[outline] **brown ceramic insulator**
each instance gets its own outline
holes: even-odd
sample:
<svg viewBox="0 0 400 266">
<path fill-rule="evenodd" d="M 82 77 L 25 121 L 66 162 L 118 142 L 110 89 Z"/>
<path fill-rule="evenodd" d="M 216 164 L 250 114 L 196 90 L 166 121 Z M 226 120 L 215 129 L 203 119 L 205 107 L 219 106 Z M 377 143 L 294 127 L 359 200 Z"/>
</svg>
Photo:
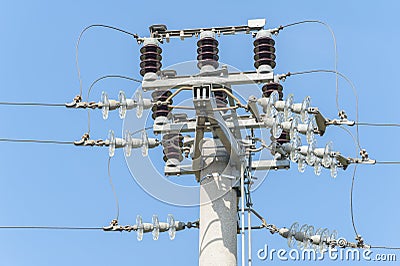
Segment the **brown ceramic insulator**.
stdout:
<svg viewBox="0 0 400 266">
<path fill-rule="evenodd" d="M 160 70 L 162 66 L 161 61 L 162 57 L 161 55 L 162 51 L 161 47 L 158 46 L 154 44 L 150 44 L 143 46 L 140 50 L 141 55 L 140 58 L 141 63 L 140 64 L 140 75 L 144 76 L 147 73 L 156 73 Z"/>
<path fill-rule="evenodd" d="M 162 141 L 163 151 L 164 155 L 163 159 L 165 162 L 169 159 L 176 159 L 180 161 L 184 160 L 183 159 L 182 151 L 183 143 L 183 136 L 180 134 L 174 133 L 164 134 Z"/>
<path fill-rule="evenodd" d="M 160 105 L 154 104 L 152 108 L 152 113 L 153 111 L 152 118 L 155 119 L 161 116 L 167 117 L 171 110 L 172 109 L 167 106 L 169 105 L 164 104 Z M 170 95 L 172 94 L 171 91 L 167 90 L 163 91 L 154 91 L 152 94 L 153 101 L 156 102 L 158 101 L 165 102 Z M 169 104 L 172 104 L 172 100 L 171 100 Z"/>
<path fill-rule="evenodd" d="M 273 82 L 265 84 L 262 88 L 263 96 L 267 98 L 268 98 L 273 91 L 277 91 L 279 95 L 279 100 L 282 100 L 283 98 L 283 86 L 279 83 Z"/>
<path fill-rule="evenodd" d="M 268 37 L 262 37 L 257 39 L 256 39 L 253 44 L 254 44 L 254 65 L 257 70 L 260 66 L 265 65 L 267 65 L 274 69 L 276 65 L 275 58 L 276 60 L 275 51 L 275 47 L 274 49 L 275 42 L 272 38 Z"/>
<path fill-rule="evenodd" d="M 218 42 L 216 39 L 209 37 L 208 37 L 200 39 L 197 43 L 198 48 L 197 51 L 197 57 L 198 63 L 197 65 L 199 69 L 206 65 L 210 65 L 214 67 L 214 68 L 218 68 L 219 63 L 218 62 L 219 58 L 218 53 Z"/>
</svg>

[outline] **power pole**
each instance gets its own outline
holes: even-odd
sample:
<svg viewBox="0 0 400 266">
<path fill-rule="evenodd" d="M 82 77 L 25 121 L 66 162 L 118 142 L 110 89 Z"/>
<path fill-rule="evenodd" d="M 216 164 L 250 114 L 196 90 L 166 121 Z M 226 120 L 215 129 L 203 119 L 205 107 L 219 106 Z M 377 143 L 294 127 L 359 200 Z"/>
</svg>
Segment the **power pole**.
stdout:
<svg viewBox="0 0 400 266">
<path fill-rule="evenodd" d="M 75 102 L 68 107 L 103 108 L 103 116 L 108 117 L 108 111 L 119 108 L 122 119 L 127 111 L 136 107 L 138 118 L 142 115 L 143 109 L 151 109 L 153 121 L 153 134 L 162 135 L 162 139 L 148 138 L 144 130 L 141 139 L 133 139 L 129 132 L 123 139 L 112 136 L 106 141 L 91 144 L 84 138 L 75 145 L 90 145 L 109 146 L 112 157 L 115 148 L 124 148 L 128 157 L 132 148 L 142 148 L 143 155 L 147 155 L 147 149 L 162 145 L 165 163 L 164 172 L 165 176 L 180 175 L 194 175 L 200 187 L 199 192 L 200 215 L 199 222 L 185 224 L 170 217 L 168 223 L 160 223 L 157 217 L 153 217 L 153 224 L 143 223 L 140 216 L 135 226 L 121 228 L 116 220 L 106 229 L 110 231 L 133 230 L 138 232 L 138 240 L 144 232 L 153 232 L 153 238 L 158 239 L 159 232 L 169 231 L 172 240 L 176 231 L 199 226 L 199 265 L 237 265 L 237 234 L 241 239 L 241 266 L 246 264 L 245 239 L 247 235 L 247 264 L 252 265 L 251 230 L 251 214 L 255 215 L 263 224 L 258 228 L 265 228 L 286 238 L 291 246 L 295 241 L 301 249 L 308 246 L 323 248 L 329 246 L 352 247 L 366 247 L 360 237 L 357 243 L 337 240 L 336 232 L 329 235 L 327 229 L 314 231 L 314 226 L 303 225 L 300 229 L 296 222 L 288 229 L 269 224 L 252 207 L 250 192 L 253 181 L 252 174 L 253 170 L 290 169 L 290 161 L 298 164 L 298 170 L 302 173 L 308 164 L 318 176 L 323 168 L 329 169 L 332 177 L 336 177 L 338 168 L 346 169 L 350 163 L 374 164 L 365 153 L 362 159 L 348 158 L 333 150 L 331 141 L 322 148 L 316 147 L 315 135 L 323 135 L 328 125 L 354 125 L 354 121 L 348 121 L 343 114 L 340 120 L 331 120 L 324 117 L 317 107 L 312 107 L 308 96 L 300 103 L 295 103 L 292 94 L 283 101 L 283 87 L 280 82 L 291 74 L 274 75 L 273 70 L 276 64 L 274 34 L 282 28 L 264 30 L 265 19 L 248 20 L 248 25 L 177 30 L 167 30 L 166 25 L 154 25 L 150 27 L 150 37 L 134 36 L 141 45 L 140 73 L 143 77 L 142 87 L 133 99 L 126 99 L 125 95 L 120 93 L 119 101 L 111 100 L 105 94 L 101 103 L 90 103 Z M 255 71 L 240 72 L 231 70 L 225 65 L 220 66 L 217 36 L 238 34 L 239 33 L 251 34 L 255 39 L 253 43 Z M 183 75 L 172 69 L 161 70 L 161 44 L 175 38 L 183 39 L 197 36 L 197 73 Z M 241 92 L 236 90 L 236 85 L 263 84 L 258 93 L 243 100 L 239 100 Z M 181 92 L 190 91 L 192 96 L 190 106 L 174 105 L 174 100 Z M 261 159 L 253 160 L 252 155 L 267 148 L 273 156 L 271 160 Z M 254 132 L 260 129 L 270 129 L 269 141 L 263 136 L 257 136 Z M 151 91 L 152 99 L 143 99 L 141 91 Z M 184 156 L 192 159 L 190 164 L 182 164 Z M 306 144 L 302 145 L 300 135 L 306 135 Z M 188 110 L 195 112 L 194 117 L 188 117 Z M 245 223 L 245 211 L 248 216 L 246 228 Z M 244 110 L 244 114 L 237 110 Z"/>
<path fill-rule="evenodd" d="M 200 208 L 199 265 L 237 265 L 237 233 L 241 233 L 242 253 L 242 265 L 245 265 L 244 204 L 244 174 L 246 168 L 267 170 L 271 168 L 280 169 L 289 167 L 289 162 L 286 158 L 281 160 L 259 161 L 256 165 L 248 166 L 246 158 L 246 150 L 252 146 L 252 142 L 240 133 L 242 128 L 257 128 L 263 125 L 254 98 L 249 105 L 243 105 L 234 94 L 231 87 L 235 85 L 252 84 L 259 82 L 267 83 L 275 81 L 272 71 L 275 64 L 271 56 L 273 52 L 262 53 L 262 47 L 257 53 L 258 58 L 257 71 L 246 73 L 230 73 L 227 67 L 223 66 L 219 69 L 218 56 L 218 42 L 215 34 L 227 34 L 261 32 L 261 36 L 267 38 L 270 43 L 271 39 L 271 33 L 263 30 L 265 20 L 252 20 L 245 26 L 169 31 L 163 26 L 157 25 L 151 27 L 151 38 L 144 38 L 140 40 L 144 45 L 142 49 L 142 71 L 144 78 L 142 85 L 144 90 L 153 90 L 153 100 L 158 105 L 152 109 L 155 114 L 154 132 L 169 135 L 174 134 L 175 141 L 163 144 L 166 164 L 165 175 L 177 175 L 194 174 L 200 185 Z M 175 36 L 183 39 L 194 35 L 198 36 L 197 48 L 199 73 L 192 76 L 180 76 L 171 71 L 161 72 L 153 67 L 161 65 L 154 60 L 153 51 L 160 51 L 159 46 L 155 47 L 158 38 L 169 40 Z M 196 121 L 171 122 L 168 118 L 168 108 L 173 108 L 171 99 L 181 90 L 191 90 L 193 97 L 193 106 L 196 113 Z M 179 146 L 185 146 L 190 143 L 192 161 L 192 165 L 181 165 L 182 158 L 179 154 Z M 252 116 L 246 118 L 237 116 L 236 108 L 244 108 L 252 112 Z M 239 228 L 237 218 L 238 204 L 241 209 L 241 225 Z M 193 132 L 194 136 L 185 140 L 181 133 Z M 206 138 L 204 133 L 211 133 L 213 138 Z M 146 69 L 158 71 L 144 73 Z M 174 93 L 168 92 L 172 88 L 177 89 Z M 267 42 L 267 50 L 271 48 Z M 150 51 L 147 56 L 145 51 Z M 179 139 L 183 139 L 180 144 Z"/>
<path fill-rule="evenodd" d="M 236 190 L 232 189 L 232 182 L 238 174 L 236 171 L 229 167 L 229 155 L 223 147 L 221 150 L 222 142 L 210 139 L 206 139 L 202 144 L 203 152 L 202 156 L 206 162 L 207 158 L 211 158 L 210 162 L 201 172 L 202 179 L 200 182 L 200 220 L 199 247 L 199 265 L 237 265 L 237 207 L 238 206 Z"/>
</svg>

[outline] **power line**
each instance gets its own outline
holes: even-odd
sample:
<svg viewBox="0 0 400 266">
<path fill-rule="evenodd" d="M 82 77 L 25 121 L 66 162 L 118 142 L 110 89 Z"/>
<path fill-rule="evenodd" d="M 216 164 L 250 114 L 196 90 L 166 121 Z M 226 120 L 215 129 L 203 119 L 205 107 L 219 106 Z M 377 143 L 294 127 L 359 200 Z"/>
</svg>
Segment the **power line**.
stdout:
<svg viewBox="0 0 400 266">
<path fill-rule="evenodd" d="M 359 235 L 356 228 L 354 218 L 353 200 L 353 194 L 355 178 L 356 175 L 357 165 L 355 165 L 353 173 L 351 186 L 350 195 L 350 208 L 351 216 L 352 226 L 354 231 L 357 237 Z"/>
<path fill-rule="evenodd" d="M 101 227 L 76 227 L 58 226 L 0 226 L 0 229 L 33 229 L 52 230 L 103 230 L 103 228 Z"/>
<path fill-rule="evenodd" d="M 129 80 L 135 82 L 139 83 L 143 82 L 141 80 L 126 76 L 120 75 L 110 74 L 112 75 L 106 75 L 102 76 L 97 79 L 93 81 L 88 90 L 87 97 L 87 101 L 89 101 L 90 94 L 93 87 L 96 83 L 104 79 L 111 78 L 116 78 Z"/>
<path fill-rule="evenodd" d="M 388 164 L 386 165 L 394 164 L 392 165 L 400 164 L 400 161 L 376 161 L 376 164 Z"/>
<path fill-rule="evenodd" d="M 76 46 L 76 64 L 78 77 L 79 83 L 79 88 L 80 94 L 78 95 L 82 96 L 82 82 L 79 64 L 79 47 L 80 41 L 84 33 L 89 29 L 95 27 L 99 27 L 106 28 L 118 31 L 123 33 L 134 37 L 135 38 L 139 37 L 137 35 L 130 32 L 123 30 L 119 28 L 107 25 L 99 24 L 92 24 L 83 29 L 80 34 L 77 41 Z"/>
<path fill-rule="evenodd" d="M 375 161 L 375 164 L 391 165 L 395 165 L 400 164 L 400 161 Z M 346 131 L 352 138 L 355 143 L 356 147 L 358 144 L 355 139 L 353 135 L 346 127 L 339 125 L 339 127 Z M 358 148 L 359 149 L 361 150 L 361 148 L 359 145 Z M 353 178 L 354 180 L 354 177 L 355 173 L 354 173 Z"/>
<path fill-rule="evenodd" d="M 334 49 L 335 62 L 334 65 L 334 72 L 336 75 L 335 83 L 336 93 L 336 106 L 338 110 L 339 113 L 340 111 L 338 99 L 338 89 L 339 91 L 338 84 L 338 73 L 337 69 L 338 59 L 337 44 L 335 35 L 333 29 L 325 22 L 318 20 L 304 20 L 298 22 L 292 23 L 282 26 L 278 27 L 281 29 L 302 24 L 311 23 L 316 23 L 324 26 L 328 29 L 331 34 L 333 39 Z"/>
<path fill-rule="evenodd" d="M 361 145 L 360 147 L 359 142 L 357 142 L 357 140 L 349 129 L 341 125 L 338 125 L 339 127 L 348 133 L 351 137 L 356 147 L 356 156 L 355 154 L 356 158 L 358 155 L 358 151 L 362 150 L 361 149 Z"/>
<path fill-rule="evenodd" d="M 312 70 L 293 72 L 289 72 L 286 76 L 299 75 L 315 73 L 333 73 L 337 76 L 339 76 L 343 78 L 351 87 L 352 88 L 356 103 L 356 134 L 358 146 L 360 147 L 359 138 L 359 129 L 358 125 L 359 113 L 359 109 L 358 96 L 356 88 L 354 84 L 347 76 L 336 70 L 318 69 L 314 70 Z M 338 101 L 338 93 L 336 96 Z"/>
<path fill-rule="evenodd" d="M 378 249 L 383 249 L 396 250 L 400 250 L 400 247 L 395 247 L 381 246 L 371 246 L 371 248 Z"/>
<path fill-rule="evenodd" d="M 0 138 L 0 142 L 8 142 L 25 143 L 33 143 L 50 144 L 58 144 L 62 145 L 69 144 L 74 144 L 74 142 L 72 141 L 67 141 L 49 140 L 45 140 L 27 139 L 18 139 L 4 138 Z"/>
<path fill-rule="evenodd" d="M 110 185 L 112 189 L 115 200 L 116 206 L 116 218 L 115 220 L 119 221 L 119 211 L 120 213 L 118 197 L 116 192 L 115 187 L 113 183 L 111 174 L 110 173 L 110 166 L 111 158 L 113 157 L 109 157 L 108 160 L 108 173 Z"/>
<path fill-rule="evenodd" d="M 338 94 L 338 77 L 339 75 L 345 78 L 349 82 L 353 89 L 356 99 L 356 109 L 357 131 L 357 139 L 355 139 L 351 132 L 346 129 L 345 130 L 349 132 L 353 139 L 356 145 L 360 150 L 358 127 L 359 123 L 358 122 L 358 97 L 353 83 L 342 74 L 337 71 L 337 53 L 336 40 L 332 30 L 326 23 L 319 21 L 301 21 L 283 26 L 281 28 L 311 22 L 323 24 L 329 28 L 334 38 L 335 54 L 335 70 L 316 70 L 290 73 L 295 75 L 318 72 L 331 72 L 336 74 L 336 105 L 339 111 Z M 0 229 L 39 229 L 62 230 L 104 230 L 100 227 L 73 227 L 51 226 L 0 226 Z M 80 40 L 84 32 L 88 29 L 95 26 L 109 28 L 137 37 L 133 34 L 110 26 L 102 25 L 92 25 L 85 28 L 81 33 L 78 40 L 76 50 L 76 62 L 80 86 L 80 97 L 82 94 L 82 83 L 78 61 L 78 48 Z M 27 140 L 5 139 L 1 139 L 5 141 L 21 142 L 49 143 L 50 144 L 73 144 L 74 142 L 43 140 Z M 353 209 L 353 191 L 357 166 L 356 166 L 353 173 L 350 198 L 351 210 L 351 217 L 354 231 L 358 236 L 354 220 Z M 119 217 L 119 205 L 117 196 L 110 172 L 110 165 L 111 157 L 108 158 L 108 174 L 110 183 L 115 197 L 117 210 L 116 221 Z M 107 75 L 109 76 L 104 76 L 94 81 L 88 91 L 87 97 L 89 98 L 92 87 L 99 81 L 105 78 L 125 78 L 137 82 L 141 82 L 141 81 L 131 78 L 118 75 Z M 88 132 L 90 132 L 90 114 L 88 111 Z M 400 249 L 400 248 L 380 247 L 373 247 L 376 248 L 381 248 Z M 400 163 L 400 162 L 379 162 L 383 164 L 386 163 Z M 248 202 L 251 203 L 250 197 L 248 197 Z M 248 227 L 252 228 L 250 222 Z M 151 126 L 147 129 L 153 128 Z M 247 192 L 250 192 L 249 188 Z"/>
<path fill-rule="evenodd" d="M 377 123 L 361 122 L 356 122 L 357 125 L 364 126 L 368 126 L 385 127 L 400 127 L 400 124 L 394 123 Z"/>
<path fill-rule="evenodd" d="M 150 127 L 146 127 L 142 129 L 137 130 L 129 134 L 132 136 L 143 131 L 146 131 L 153 128 L 153 126 L 148 126 Z"/>
<path fill-rule="evenodd" d="M 0 105 L 13 106 L 36 106 L 53 107 L 65 107 L 65 104 L 63 103 L 45 103 L 27 102 L 0 102 Z"/>
<path fill-rule="evenodd" d="M 358 234 L 355 223 L 354 215 L 353 200 L 353 196 L 354 186 L 357 168 L 357 165 L 355 165 L 353 172 L 351 185 L 350 194 L 350 210 L 352 226 L 357 237 L 358 235 Z M 357 151 L 361 149 L 358 143 L 351 132 L 346 128 L 342 126 L 339 125 L 339 127 L 348 133 L 352 138 L 356 148 L 356 157 L 358 156 Z"/>
<path fill-rule="evenodd" d="M 49 144 L 66 145 L 70 145 L 69 144 L 75 145 L 75 142 L 73 141 L 67 141 L 51 140 L 47 140 L 27 139 L 20 139 L 4 138 L 0 138 L 0 142 L 4 142 L 23 143 L 30 143 Z M 154 127 L 145 127 L 147 128 L 140 129 L 135 131 L 129 134 L 133 135 L 143 131 L 146 131 L 153 128 Z"/>
</svg>

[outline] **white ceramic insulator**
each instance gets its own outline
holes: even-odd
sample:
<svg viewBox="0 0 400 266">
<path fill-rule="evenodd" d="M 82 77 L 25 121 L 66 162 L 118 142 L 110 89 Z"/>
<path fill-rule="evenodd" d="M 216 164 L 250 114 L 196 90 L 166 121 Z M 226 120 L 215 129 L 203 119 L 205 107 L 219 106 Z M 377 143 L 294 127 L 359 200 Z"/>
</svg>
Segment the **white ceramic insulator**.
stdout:
<svg viewBox="0 0 400 266">
<path fill-rule="evenodd" d="M 132 99 L 126 99 L 126 106 L 127 110 L 129 110 L 133 109 L 137 107 L 137 103 Z"/>
<path fill-rule="evenodd" d="M 144 98 L 143 101 L 143 108 L 145 109 L 149 109 L 153 107 L 153 103 L 152 103 L 151 99 Z"/>
<path fill-rule="evenodd" d="M 324 154 L 324 148 L 316 148 L 315 150 L 314 148 L 314 153 L 317 157 L 322 158 Z"/>
<path fill-rule="evenodd" d="M 121 148 L 125 146 L 126 145 L 126 141 L 124 139 L 120 138 L 115 138 L 115 148 Z"/>
<path fill-rule="evenodd" d="M 154 138 L 149 138 L 148 140 L 148 144 L 149 148 L 153 148 L 158 146 L 159 144 L 158 140 Z"/>
<path fill-rule="evenodd" d="M 280 228 L 279 231 L 279 233 L 282 237 L 287 238 L 289 235 L 289 229 L 284 227 L 285 228 Z"/>
<path fill-rule="evenodd" d="M 169 230 L 169 224 L 164 222 L 160 222 L 159 225 L 159 230 L 160 232 L 164 232 Z"/>
<path fill-rule="evenodd" d="M 153 224 L 149 223 L 143 223 L 143 231 L 145 232 L 149 232 L 153 231 L 154 227 Z"/>
<path fill-rule="evenodd" d="M 140 148 L 142 145 L 142 140 L 137 138 L 133 138 L 132 141 L 132 148 Z"/>
<path fill-rule="evenodd" d="M 267 107 L 269 99 L 270 98 L 261 97 L 263 98 L 259 98 L 257 101 L 257 103 L 262 107 L 264 114 L 267 110 Z"/>
<path fill-rule="evenodd" d="M 305 156 L 307 155 L 308 146 L 301 146 L 300 149 L 300 153 Z"/>
<path fill-rule="evenodd" d="M 294 236 L 296 240 L 301 241 L 301 242 L 304 241 L 305 235 L 303 232 L 296 232 Z"/>
<path fill-rule="evenodd" d="M 269 128 L 272 128 L 274 124 L 274 119 L 272 118 L 265 118 L 264 121 L 265 126 Z"/>
<path fill-rule="evenodd" d="M 275 105 L 274 105 L 277 110 L 280 111 L 284 111 L 285 103 L 285 101 L 279 101 L 275 102 Z"/>
<path fill-rule="evenodd" d="M 286 153 L 290 153 L 292 149 L 292 145 L 289 143 L 285 143 L 281 145 L 282 148 Z"/>
<path fill-rule="evenodd" d="M 310 238 L 313 244 L 318 245 L 319 245 L 321 240 L 321 236 L 319 235 L 312 235 L 314 236 L 310 236 L 312 237 Z"/>
<path fill-rule="evenodd" d="M 297 128 L 298 132 L 302 134 L 306 134 L 308 125 L 306 124 L 298 124 Z"/>
<path fill-rule="evenodd" d="M 288 131 L 290 131 L 291 127 L 291 122 L 282 122 L 281 125 L 283 129 L 283 130 Z"/>
<path fill-rule="evenodd" d="M 120 102 L 115 100 L 109 100 L 109 110 L 117 110 L 115 109 L 119 108 L 120 104 Z"/>
<path fill-rule="evenodd" d="M 300 113 L 301 111 L 302 103 L 296 103 L 292 105 L 292 111 L 295 113 Z"/>
</svg>

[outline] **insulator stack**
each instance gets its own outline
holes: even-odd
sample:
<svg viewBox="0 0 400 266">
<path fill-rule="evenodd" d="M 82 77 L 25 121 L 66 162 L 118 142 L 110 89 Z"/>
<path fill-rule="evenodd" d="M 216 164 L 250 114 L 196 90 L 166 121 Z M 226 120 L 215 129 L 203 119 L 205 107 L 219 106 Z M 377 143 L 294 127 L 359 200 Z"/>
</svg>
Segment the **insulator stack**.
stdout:
<svg viewBox="0 0 400 266">
<path fill-rule="evenodd" d="M 266 84 L 262 87 L 263 96 L 267 98 L 268 98 L 273 91 L 277 91 L 279 95 L 279 100 L 283 100 L 283 86 L 279 83 L 275 82 L 271 82 Z"/>
<path fill-rule="evenodd" d="M 165 162 L 169 162 L 170 165 L 174 165 L 183 160 L 182 150 L 183 144 L 183 137 L 181 134 L 175 133 L 164 134 L 162 141 L 163 149 L 164 156 L 163 159 Z"/>
<path fill-rule="evenodd" d="M 161 55 L 162 51 L 161 47 L 159 47 L 157 43 L 158 43 L 155 39 L 149 38 L 149 41 L 145 42 L 144 41 L 144 45 L 140 50 L 141 54 L 140 59 L 141 63 L 140 64 L 140 75 L 143 76 L 148 73 L 156 73 L 161 70 L 162 65 L 161 63 L 162 57 Z"/>
<path fill-rule="evenodd" d="M 152 108 L 152 113 L 153 111 L 152 117 L 154 120 L 159 117 L 167 117 L 171 110 L 171 108 L 166 104 L 159 104 L 161 105 L 155 104 Z M 158 101 L 163 102 L 165 102 L 170 95 L 172 94 L 171 91 L 167 90 L 163 90 L 165 91 L 154 91 L 152 94 L 153 101 L 157 103 Z M 171 99 L 170 102 L 167 104 L 172 104 L 173 102 Z"/>
<path fill-rule="evenodd" d="M 210 31 L 205 31 L 200 34 L 200 39 L 197 43 L 198 48 L 197 49 L 197 57 L 198 63 L 197 65 L 200 70 L 203 66 L 211 66 L 215 69 L 218 68 L 219 64 L 218 62 L 219 58 L 218 53 L 219 51 L 218 46 L 218 42 L 215 38 L 215 33 L 214 33 Z"/>
<path fill-rule="evenodd" d="M 253 44 L 254 44 L 254 65 L 256 69 L 260 72 L 271 72 L 275 68 L 276 64 L 275 59 L 276 59 L 275 52 L 275 42 L 272 38 L 271 32 L 264 30 L 257 33 L 256 39 Z"/>
<path fill-rule="evenodd" d="M 217 107 L 220 108 L 226 107 L 226 106 L 228 102 L 227 98 L 227 94 L 225 92 L 219 91 L 214 93 L 216 101 Z"/>
<path fill-rule="evenodd" d="M 218 108 L 222 108 L 227 106 L 228 102 L 227 96 L 228 97 L 227 93 L 223 91 L 214 91 L 214 94 L 216 102 Z M 215 85 L 214 83 L 213 88 L 214 89 L 218 88 L 216 89 L 224 88 L 223 86 Z"/>
<path fill-rule="evenodd" d="M 282 134 L 275 140 L 280 144 L 289 143 L 290 141 L 290 137 L 288 133 L 284 131 L 282 131 Z"/>
<path fill-rule="evenodd" d="M 272 92 L 277 91 L 279 96 L 279 100 L 283 100 L 283 86 L 279 83 L 275 82 L 271 82 L 266 84 L 262 87 L 263 97 L 264 97 L 268 98 L 271 94 Z M 290 137 L 288 133 L 284 131 L 282 131 L 282 133 L 276 140 L 272 135 L 272 129 L 271 131 L 271 141 L 275 141 L 281 144 L 287 143 L 290 142 Z"/>
</svg>

